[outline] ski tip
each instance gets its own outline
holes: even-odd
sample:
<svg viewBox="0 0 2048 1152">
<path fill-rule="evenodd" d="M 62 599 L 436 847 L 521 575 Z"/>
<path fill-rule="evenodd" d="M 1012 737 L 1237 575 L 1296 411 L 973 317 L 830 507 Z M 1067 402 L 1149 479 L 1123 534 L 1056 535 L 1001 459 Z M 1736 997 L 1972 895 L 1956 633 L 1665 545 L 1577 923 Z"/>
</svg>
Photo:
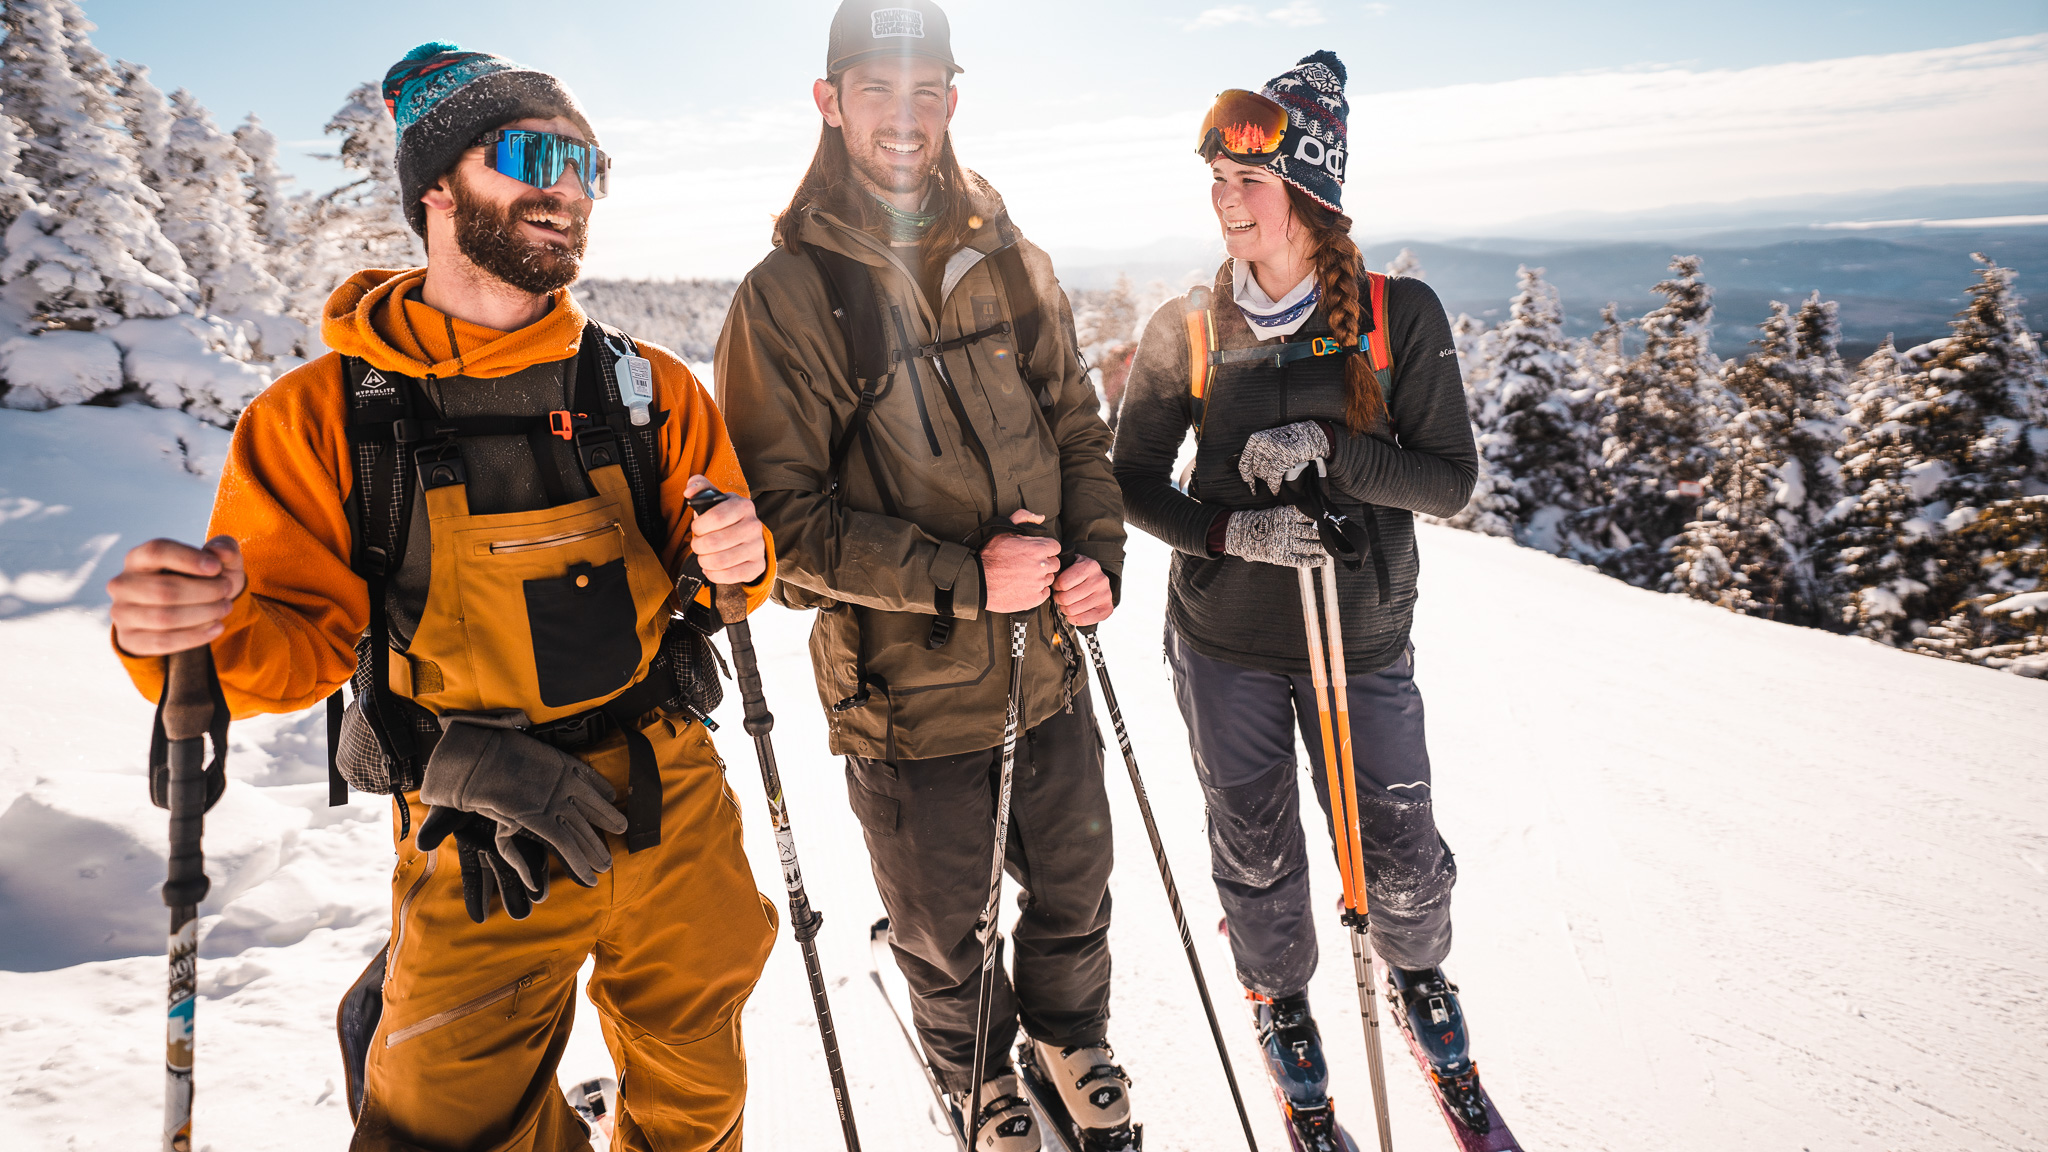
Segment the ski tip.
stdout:
<svg viewBox="0 0 2048 1152">
<path fill-rule="evenodd" d="M 886 936 L 890 932 L 891 924 L 889 917 L 885 916 L 878 919 L 871 925 L 870 932 L 871 940 Z"/>
</svg>

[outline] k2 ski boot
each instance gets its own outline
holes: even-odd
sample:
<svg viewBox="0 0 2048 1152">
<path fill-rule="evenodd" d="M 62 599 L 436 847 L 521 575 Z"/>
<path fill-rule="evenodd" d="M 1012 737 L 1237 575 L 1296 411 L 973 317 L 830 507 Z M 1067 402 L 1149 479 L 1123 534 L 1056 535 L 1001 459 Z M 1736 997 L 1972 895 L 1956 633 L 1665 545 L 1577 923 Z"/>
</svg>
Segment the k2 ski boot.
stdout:
<svg viewBox="0 0 2048 1152">
<path fill-rule="evenodd" d="M 984 1083 L 979 1094 L 982 1105 L 969 1126 L 973 1134 L 972 1147 L 975 1152 L 1041 1152 L 1041 1139 L 1029 1104 L 1020 1092 L 1017 1075 L 1006 1071 Z M 973 1100 L 962 1100 L 962 1111 L 973 1104 Z"/>
<path fill-rule="evenodd" d="M 1131 1121 L 1130 1081 L 1106 1041 L 1093 1044 L 1057 1047 L 1029 1038 L 1020 1054 L 1019 1070 L 1027 1088 L 1079 1152 L 1139 1152 L 1142 1132 Z"/>
<path fill-rule="evenodd" d="M 1418 1051 L 1425 1056 L 1445 1107 L 1458 1122 L 1474 1132 L 1484 1134 L 1490 1130 L 1491 1122 L 1470 1054 L 1469 1039 L 1455 985 L 1448 982 L 1440 968 L 1406 970 L 1388 965 L 1385 970 L 1388 997 L 1397 1025 L 1412 1038 Z"/>
<path fill-rule="evenodd" d="M 1319 1030 L 1311 1014 L 1306 993 L 1269 998 L 1247 991 L 1247 996 L 1253 1003 L 1257 1032 L 1270 1076 L 1289 1123 L 1294 1145 L 1306 1152 L 1342 1152 L 1346 1147 L 1328 1092 L 1328 1071 L 1321 1046 Z"/>
</svg>

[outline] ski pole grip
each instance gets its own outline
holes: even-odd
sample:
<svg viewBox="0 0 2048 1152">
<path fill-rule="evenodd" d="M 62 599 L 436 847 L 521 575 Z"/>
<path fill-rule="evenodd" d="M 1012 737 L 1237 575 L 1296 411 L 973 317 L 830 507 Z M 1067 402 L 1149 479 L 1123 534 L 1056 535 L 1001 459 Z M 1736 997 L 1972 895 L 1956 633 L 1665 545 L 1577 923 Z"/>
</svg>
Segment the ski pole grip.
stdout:
<svg viewBox="0 0 2048 1152">
<path fill-rule="evenodd" d="M 740 585 L 715 585 L 714 605 L 724 623 L 729 624 L 741 623 L 747 618 L 746 590 Z M 705 487 L 690 497 L 687 502 L 692 510 L 700 514 L 729 498 L 728 494 L 707 483 Z"/>
<path fill-rule="evenodd" d="M 210 646 L 201 646 L 168 656 L 164 707 L 164 725 L 166 738 L 173 741 L 196 739 L 205 736 L 214 721 L 213 681 L 214 673 Z"/>
<path fill-rule="evenodd" d="M 168 656 L 163 714 L 168 760 L 167 800 L 170 813 L 167 879 L 161 893 L 166 906 L 192 908 L 204 900 L 211 884 L 205 873 L 201 843 L 206 802 L 205 741 L 214 719 L 213 663 L 209 646 L 202 646 Z"/>
</svg>

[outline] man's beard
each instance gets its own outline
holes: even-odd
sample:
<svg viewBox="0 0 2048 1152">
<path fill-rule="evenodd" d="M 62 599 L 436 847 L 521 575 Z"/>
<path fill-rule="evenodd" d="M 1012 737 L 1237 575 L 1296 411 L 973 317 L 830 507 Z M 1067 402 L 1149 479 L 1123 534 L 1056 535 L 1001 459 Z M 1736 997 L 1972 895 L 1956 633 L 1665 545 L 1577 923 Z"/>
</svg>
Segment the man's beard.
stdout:
<svg viewBox="0 0 2048 1152">
<path fill-rule="evenodd" d="M 565 206 L 538 189 L 499 208 L 474 196 L 459 172 L 450 174 L 448 185 L 454 204 L 453 222 L 458 250 L 480 269 L 517 289 L 537 295 L 547 295 L 574 282 L 580 273 L 580 262 L 587 245 L 587 220 L 584 213 Z M 569 218 L 564 245 L 522 239 L 517 227 L 529 213 L 546 212 Z"/>
<path fill-rule="evenodd" d="M 859 151 L 848 148 L 849 161 L 863 180 L 880 194 L 906 194 L 920 192 L 927 188 L 936 163 L 936 156 L 928 140 L 918 141 L 927 145 L 926 160 L 912 170 L 880 162 L 877 154 L 882 150 L 871 136 Z"/>
</svg>

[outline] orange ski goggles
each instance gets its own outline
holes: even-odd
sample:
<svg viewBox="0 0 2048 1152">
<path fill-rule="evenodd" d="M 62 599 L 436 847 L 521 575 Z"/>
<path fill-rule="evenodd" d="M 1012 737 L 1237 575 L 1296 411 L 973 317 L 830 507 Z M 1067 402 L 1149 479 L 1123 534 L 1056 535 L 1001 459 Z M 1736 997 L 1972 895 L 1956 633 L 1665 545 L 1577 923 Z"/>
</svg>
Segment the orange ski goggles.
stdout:
<svg viewBox="0 0 2048 1152">
<path fill-rule="evenodd" d="M 1260 93 L 1232 88 L 1221 93 L 1202 122 L 1196 151 L 1204 161 L 1212 161 L 1220 154 L 1247 166 L 1264 166 L 1279 154 L 1283 136 L 1289 124 L 1288 112 L 1279 104 Z"/>
</svg>

